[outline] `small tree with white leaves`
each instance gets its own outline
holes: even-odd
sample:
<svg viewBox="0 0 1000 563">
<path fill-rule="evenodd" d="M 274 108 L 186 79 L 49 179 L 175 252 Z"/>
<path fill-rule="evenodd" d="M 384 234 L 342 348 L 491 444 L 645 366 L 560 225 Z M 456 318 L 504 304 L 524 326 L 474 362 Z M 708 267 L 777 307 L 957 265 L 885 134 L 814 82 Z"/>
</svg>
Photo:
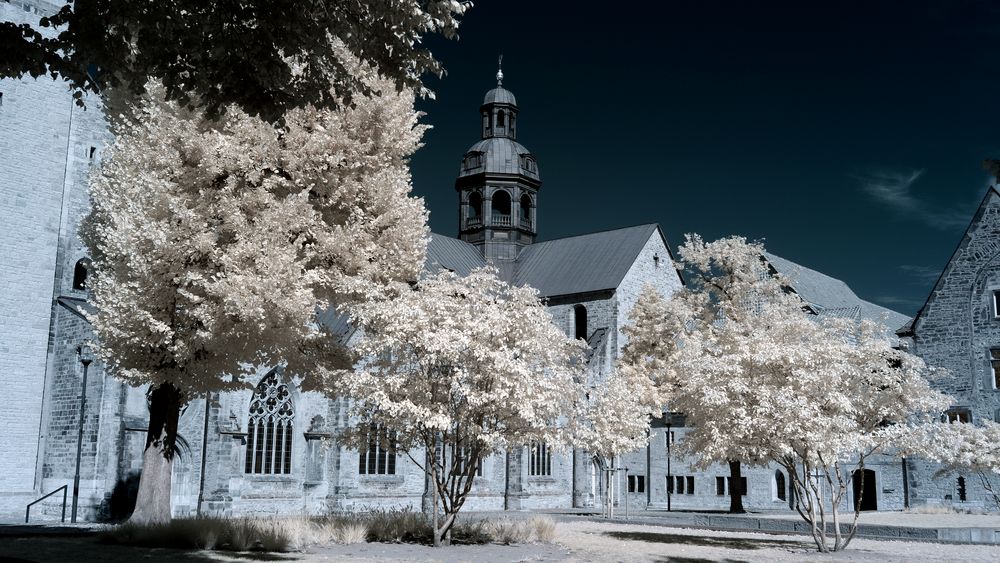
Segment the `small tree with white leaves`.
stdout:
<svg viewBox="0 0 1000 563">
<path fill-rule="evenodd" d="M 386 294 L 343 308 L 363 334 L 354 349 L 361 361 L 355 370 L 331 375 L 330 393 L 345 391 L 352 400 L 358 430 L 343 437 L 360 448 L 367 448 L 371 427 L 383 429 L 382 436 L 394 435 L 394 450 L 404 454 L 428 474 L 438 500 L 434 505 L 434 544 L 441 545 L 471 491 L 478 467 L 486 457 L 536 442 L 558 447 L 570 443 L 569 429 L 582 395 L 583 345 L 559 330 L 533 288 L 510 286 L 498 278 L 494 269 L 477 269 L 464 278 L 446 271 L 428 275 L 411 287 L 400 283 Z M 437 504 L 443 508 L 444 520 L 437 522 Z"/>
<path fill-rule="evenodd" d="M 806 304 L 792 291 L 785 279 L 766 268 L 763 246 L 733 237 L 706 244 L 695 234 L 678 249 L 689 283 L 668 301 L 648 290 L 633 309 L 622 369 L 652 376 L 671 410 L 683 412 L 693 427 L 682 447 L 698 456 L 701 467 L 720 462 L 753 464 L 778 463 L 788 472 L 796 493 L 796 510 L 809 523 L 819 551 L 843 550 L 853 537 L 860 507 L 856 506 L 851 529 L 846 537 L 841 533 L 839 513 L 855 471 L 863 471 L 866 460 L 877 453 L 891 453 L 910 431 L 910 422 L 942 409 L 948 399 L 930 388 L 924 376 L 931 373 L 919 358 L 893 348 L 884 326 L 874 322 L 819 318 L 807 311 Z M 827 522 L 833 523 L 834 538 L 827 538 Z M 739 472 L 734 472 L 731 481 L 739 483 Z"/>
</svg>

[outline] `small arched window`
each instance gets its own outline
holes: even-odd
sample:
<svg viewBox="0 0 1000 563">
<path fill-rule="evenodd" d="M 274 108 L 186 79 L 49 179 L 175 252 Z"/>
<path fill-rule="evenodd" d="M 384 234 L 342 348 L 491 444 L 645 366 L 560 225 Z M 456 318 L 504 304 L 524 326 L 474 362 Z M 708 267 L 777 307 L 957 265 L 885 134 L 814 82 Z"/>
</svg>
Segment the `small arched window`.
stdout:
<svg viewBox="0 0 1000 563">
<path fill-rule="evenodd" d="M 483 201 L 480 192 L 474 192 L 469 195 L 468 204 L 468 218 L 477 219 L 482 216 L 482 205 Z"/>
<path fill-rule="evenodd" d="M 574 324 L 574 338 L 586 340 L 588 338 L 587 317 L 587 310 L 585 306 L 578 304 L 573 306 Z"/>
<path fill-rule="evenodd" d="M 246 451 L 245 472 L 257 474 L 290 474 L 293 422 L 293 404 L 288 387 L 279 382 L 276 372 L 272 370 L 256 387 L 250 404 Z"/>
<path fill-rule="evenodd" d="M 88 258 L 82 258 L 75 264 L 72 288 L 75 290 L 83 290 L 87 289 L 87 279 L 90 267 L 90 262 Z"/>
<path fill-rule="evenodd" d="M 520 218 L 523 226 L 531 227 L 531 198 L 527 194 L 523 194 L 520 200 Z"/>
<path fill-rule="evenodd" d="M 505 113 L 502 109 L 497 112 L 496 125 L 498 127 L 504 127 L 505 125 Z"/>
<path fill-rule="evenodd" d="M 775 470 L 775 477 L 776 493 L 777 499 L 783 501 L 787 500 L 786 489 L 786 482 L 784 474 L 781 470 Z"/>
</svg>

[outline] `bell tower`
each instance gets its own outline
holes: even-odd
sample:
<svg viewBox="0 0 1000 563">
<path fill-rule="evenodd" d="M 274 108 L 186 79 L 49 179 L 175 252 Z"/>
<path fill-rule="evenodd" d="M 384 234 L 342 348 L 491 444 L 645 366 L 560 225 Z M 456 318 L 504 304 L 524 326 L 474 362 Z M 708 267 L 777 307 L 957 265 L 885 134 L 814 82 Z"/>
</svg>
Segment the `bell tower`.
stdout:
<svg viewBox="0 0 1000 563">
<path fill-rule="evenodd" d="M 481 139 L 465 153 L 455 187 L 459 195 L 459 238 L 476 246 L 489 262 L 514 261 L 523 247 L 534 242 L 537 232 L 536 210 L 538 193 L 541 183 L 535 157 L 522 145 L 516 142 L 519 110 L 513 93 L 502 87 L 503 73 L 500 69 L 497 74 L 497 87 L 488 91 L 480 108 L 481 120 Z"/>
</svg>

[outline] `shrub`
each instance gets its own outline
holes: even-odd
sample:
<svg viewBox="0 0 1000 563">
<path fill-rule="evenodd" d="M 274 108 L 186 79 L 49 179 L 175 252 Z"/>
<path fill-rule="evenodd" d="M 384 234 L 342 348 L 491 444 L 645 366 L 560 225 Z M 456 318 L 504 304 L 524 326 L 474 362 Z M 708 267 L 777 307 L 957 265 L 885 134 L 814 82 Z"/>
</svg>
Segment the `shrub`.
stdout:
<svg viewBox="0 0 1000 563">
<path fill-rule="evenodd" d="M 362 519 L 368 526 L 368 542 L 405 543 L 433 543 L 433 531 L 430 523 L 424 514 L 405 509 L 375 510 L 365 515 Z"/>
</svg>

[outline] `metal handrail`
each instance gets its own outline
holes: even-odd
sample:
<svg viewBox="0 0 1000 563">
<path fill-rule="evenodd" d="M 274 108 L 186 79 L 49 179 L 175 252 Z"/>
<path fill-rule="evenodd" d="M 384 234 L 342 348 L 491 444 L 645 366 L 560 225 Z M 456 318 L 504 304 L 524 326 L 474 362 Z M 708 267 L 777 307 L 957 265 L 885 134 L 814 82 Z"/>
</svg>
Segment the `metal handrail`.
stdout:
<svg viewBox="0 0 1000 563">
<path fill-rule="evenodd" d="M 68 485 L 64 485 L 30 503 L 26 506 L 25 523 L 27 524 L 29 520 L 31 506 L 40 502 L 62 490 L 63 494 L 61 522 L 65 523 L 65 516 L 67 501 L 67 495 Z"/>
</svg>

